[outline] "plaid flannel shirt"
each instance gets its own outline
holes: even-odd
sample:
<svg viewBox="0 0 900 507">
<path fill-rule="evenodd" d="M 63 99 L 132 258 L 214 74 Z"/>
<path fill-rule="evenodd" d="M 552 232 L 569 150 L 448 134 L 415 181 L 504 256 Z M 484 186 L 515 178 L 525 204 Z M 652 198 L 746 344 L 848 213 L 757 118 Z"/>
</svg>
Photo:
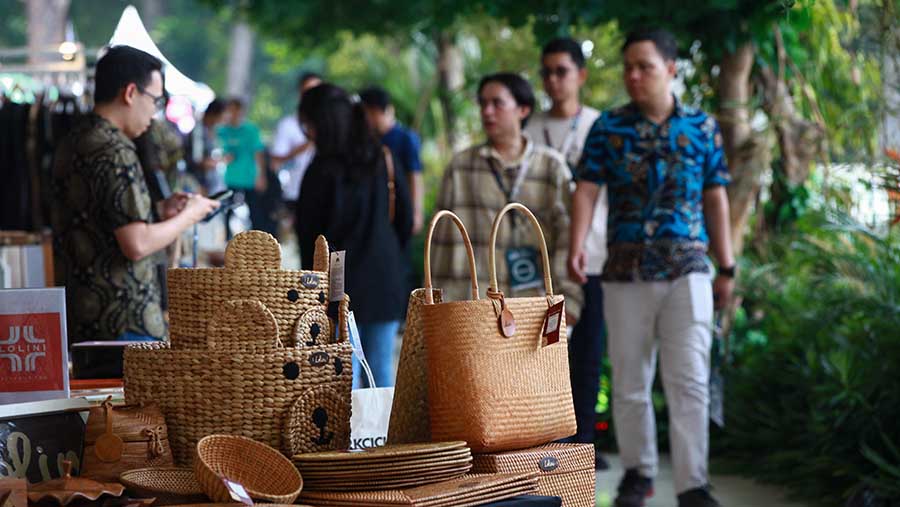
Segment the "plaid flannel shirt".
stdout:
<svg viewBox="0 0 900 507">
<path fill-rule="evenodd" d="M 466 226 L 474 247 L 480 296 L 484 297 L 490 280 L 488 267 L 491 229 L 495 216 L 508 202 L 507 190 L 501 189 L 494 171 L 501 170 L 505 189 L 510 189 L 524 164 L 529 169 L 513 200 L 527 206 L 538 219 L 542 227 L 549 254 L 554 293 L 565 295 L 567 312 L 577 318 L 580 313 L 583 297 L 581 287 L 568 278 L 567 271 L 572 180 L 572 175 L 562 156 L 552 149 L 536 145 L 525 135 L 526 147 L 521 158 L 514 161 L 503 161 L 495 150 L 486 144 L 476 145 L 456 154 L 445 171 L 436 209 L 448 209 L 457 214 Z M 435 287 L 443 289 L 445 301 L 469 299 L 470 276 L 464 243 L 456 227 L 449 221 L 443 221 L 435 232 L 432 248 L 432 275 Z M 537 237 L 529 221 L 515 210 L 504 217 L 496 245 L 498 287 L 509 297 L 544 295 L 543 283 L 540 288 L 511 291 L 504 252 L 513 247 L 532 246 L 540 251 Z"/>
</svg>

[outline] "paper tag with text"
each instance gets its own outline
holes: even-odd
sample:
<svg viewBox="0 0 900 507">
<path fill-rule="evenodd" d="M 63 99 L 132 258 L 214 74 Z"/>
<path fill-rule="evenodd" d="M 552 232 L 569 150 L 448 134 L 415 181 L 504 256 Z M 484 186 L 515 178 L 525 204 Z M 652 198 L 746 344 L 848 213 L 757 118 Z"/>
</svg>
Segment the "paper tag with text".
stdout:
<svg viewBox="0 0 900 507">
<path fill-rule="evenodd" d="M 229 494 L 234 501 L 239 502 L 245 505 L 254 505 L 253 502 L 245 488 L 240 484 L 230 480 L 223 475 L 220 474 L 219 476 L 228 491 Z"/>
<path fill-rule="evenodd" d="M 548 346 L 559 342 L 560 331 L 564 308 L 564 301 L 560 301 L 549 308 L 544 321 L 543 334 L 543 346 Z"/>
<path fill-rule="evenodd" d="M 329 298 L 329 302 L 339 302 L 343 299 L 344 293 L 344 280 L 345 270 L 344 272 L 346 251 L 337 251 L 330 254 L 330 269 Z"/>
</svg>

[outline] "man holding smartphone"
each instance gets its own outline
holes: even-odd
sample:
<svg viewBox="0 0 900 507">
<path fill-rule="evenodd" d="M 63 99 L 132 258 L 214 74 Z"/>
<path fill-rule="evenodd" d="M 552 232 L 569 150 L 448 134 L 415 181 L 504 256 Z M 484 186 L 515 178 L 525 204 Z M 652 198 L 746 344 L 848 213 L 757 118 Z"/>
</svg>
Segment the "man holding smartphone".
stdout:
<svg viewBox="0 0 900 507">
<path fill-rule="evenodd" d="M 58 147 L 53 172 L 53 191 L 55 206 L 52 211 L 57 283 L 66 287 L 68 334 L 72 343 L 93 340 L 161 340 L 166 330 L 160 303 L 160 288 L 154 265 L 153 254 L 169 245 L 185 230 L 218 207 L 218 203 L 196 194 L 179 193 L 159 203 L 160 222 L 153 218 L 150 198 L 133 140 L 145 131 L 164 100 L 161 61 L 145 52 L 124 45 L 110 49 L 96 64 L 94 110 L 79 123 Z"/>
</svg>

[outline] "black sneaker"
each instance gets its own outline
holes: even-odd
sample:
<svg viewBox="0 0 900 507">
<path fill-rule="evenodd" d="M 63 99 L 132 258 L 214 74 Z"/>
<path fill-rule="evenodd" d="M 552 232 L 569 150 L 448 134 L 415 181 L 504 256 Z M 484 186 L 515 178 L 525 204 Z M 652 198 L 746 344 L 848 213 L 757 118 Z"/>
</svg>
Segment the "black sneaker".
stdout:
<svg viewBox="0 0 900 507">
<path fill-rule="evenodd" d="M 639 474 L 637 469 L 628 469 L 625 474 L 618 487 L 618 491 L 616 499 L 614 503 L 614 507 L 643 507 L 647 498 L 653 496 L 653 484 L 652 479 L 644 477 Z"/>
<path fill-rule="evenodd" d="M 721 504 L 713 498 L 709 492 L 709 486 L 692 489 L 678 495 L 678 507 L 721 507 Z"/>
<path fill-rule="evenodd" d="M 599 450 L 595 450 L 595 470 L 605 471 L 609 469 L 609 465 L 607 461 L 603 458 Z"/>
</svg>

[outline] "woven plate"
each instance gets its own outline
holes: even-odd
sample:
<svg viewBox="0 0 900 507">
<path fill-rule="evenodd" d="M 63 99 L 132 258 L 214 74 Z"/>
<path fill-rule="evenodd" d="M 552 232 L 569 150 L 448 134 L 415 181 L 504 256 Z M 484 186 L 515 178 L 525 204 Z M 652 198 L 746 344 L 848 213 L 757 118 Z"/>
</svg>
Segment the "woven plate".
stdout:
<svg viewBox="0 0 900 507">
<path fill-rule="evenodd" d="M 316 453 L 295 454 L 290 460 L 299 466 L 306 467 L 321 466 L 325 467 L 344 466 L 356 466 L 369 463 L 414 462 L 425 459 L 444 458 L 457 458 L 471 455 L 470 450 L 466 447 L 464 442 L 454 442 L 452 446 L 432 447 L 440 444 L 399 444 L 395 446 L 387 446 L 359 452 L 335 451 Z"/>
<path fill-rule="evenodd" d="M 196 479 L 192 469 L 188 468 L 160 467 L 151 467 L 126 471 L 120 474 L 119 480 L 130 494 L 136 497 L 157 498 L 153 505 L 169 505 L 190 502 L 201 502 L 208 499 Z"/>
<path fill-rule="evenodd" d="M 390 458 L 383 458 L 357 462 L 307 463 L 294 461 L 295 466 L 303 472 L 375 469 L 393 468 L 403 466 L 407 467 L 411 466 L 416 467 L 430 465 L 438 465 L 446 463 L 474 459 L 469 451 L 430 455 L 423 455 L 416 457 Z"/>
<path fill-rule="evenodd" d="M 433 471 L 451 468 L 459 468 L 473 464 L 471 457 L 457 460 L 442 462 L 444 461 L 421 463 L 406 463 L 396 466 L 392 464 L 382 465 L 375 467 L 336 469 L 330 470 L 322 468 L 312 470 L 310 469 L 300 469 L 302 477 L 311 479 L 352 476 L 373 476 L 406 475 L 417 472 L 424 472 Z"/>
<path fill-rule="evenodd" d="M 320 492 L 304 490 L 301 494 L 303 500 L 322 506 L 348 507 L 353 506 L 369 506 L 373 507 L 403 505 L 422 507 L 434 507 L 472 505 L 479 505 L 486 502 L 507 498 L 534 491 L 537 486 L 537 478 L 532 474 L 471 474 L 461 478 L 414 488 L 379 491 L 347 492 Z"/>
<path fill-rule="evenodd" d="M 342 491 L 360 491 L 394 489 L 400 489 L 426 485 L 459 478 L 463 476 L 470 470 L 471 466 L 432 473 L 428 473 L 415 476 L 388 478 L 353 478 L 329 481 L 319 481 L 307 480 L 305 487 L 311 490 Z"/>
</svg>

